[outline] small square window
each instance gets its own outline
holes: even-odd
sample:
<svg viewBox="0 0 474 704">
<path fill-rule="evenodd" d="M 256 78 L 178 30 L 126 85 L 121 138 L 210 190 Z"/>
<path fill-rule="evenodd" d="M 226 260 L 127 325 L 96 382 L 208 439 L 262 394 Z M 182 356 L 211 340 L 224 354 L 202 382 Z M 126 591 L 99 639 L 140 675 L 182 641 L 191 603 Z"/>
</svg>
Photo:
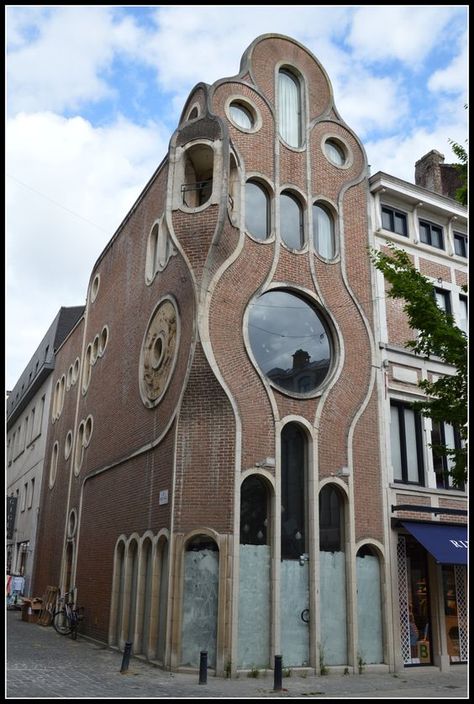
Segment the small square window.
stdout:
<svg viewBox="0 0 474 704">
<path fill-rule="evenodd" d="M 443 231 L 442 227 L 428 221 L 424 221 L 420 220 L 419 223 L 420 236 L 421 242 L 437 248 L 444 249 L 443 236 Z"/>
<path fill-rule="evenodd" d="M 403 236 L 408 236 L 407 219 L 406 213 L 401 212 L 386 206 L 382 206 L 382 227 L 387 230 L 394 232 Z"/>
</svg>

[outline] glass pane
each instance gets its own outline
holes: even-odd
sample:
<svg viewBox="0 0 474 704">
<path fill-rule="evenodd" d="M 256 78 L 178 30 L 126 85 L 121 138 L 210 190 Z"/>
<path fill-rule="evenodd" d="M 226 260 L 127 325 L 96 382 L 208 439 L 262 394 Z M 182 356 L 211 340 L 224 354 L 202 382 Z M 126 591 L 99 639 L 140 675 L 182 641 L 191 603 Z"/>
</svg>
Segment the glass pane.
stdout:
<svg viewBox="0 0 474 704">
<path fill-rule="evenodd" d="M 426 552 L 417 541 L 407 538 L 406 546 L 408 577 L 408 611 L 411 657 L 411 664 L 431 664 L 431 642 L 430 611 L 429 607 L 430 599 Z"/>
<path fill-rule="evenodd" d="M 333 258 L 335 254 L 334 237 L 334 226 L 332 218 L 326 210 L 326 209 L 320 206 L 314 205 L 313 208 L 313 229 L 314 245 L 317 252 L 323 257 L 329 259 Z"/>
<path fill-rule="evenodd" d="M 466 239 L 461 235 L 456 235 L 455 233 L 454 237 L 455 253 L 460 256 L 466 257 L 467 251 L 466 243 Z"/>
<path fill-rule="evenodd" d="M 411 482 L 419 482 L 418 464 L 417 443 L 415 420 L 415 415 L 414 411 L 406 407 L 404 411 L 407 461 L 407 480 Z"/>
<path fill-rule="evenodd" d="M 242 486 L 241 494 L 240 544 L 260 545 L 267 543 L 267 528 L 268 524 L 267 507 L 267 491 L 263 483 L 259 478 L 254 476 L 245 480 Z"/>
<path fill-rule="evenodd" d="M 312 391 L 321 385 L 329 372 L 331 359 L 331 348 L 326 329 L 315 308 L 295 294 L 277 290 L 266 293 L 251 305 L 248 325 L 249 339 L 252 351 L 259 366 L 265 375 L 278 386 L 289 391 L 300 392 L 300 382 L 304 377 L 304 384 L 307 391 Z"/>
<path fill-rule="evenodd" d="M 282 193 L 280 197 L 280 233 L 283 240 L 287 246 L 293 249 L 301 249 L 303 245 L 302 218 L 302 212 L 301 207 L 296 198 L 288 194 Z"/>
<path fill-rule="evenodd" d="M 284 426 L 281 437 L 281 559 L 298 559 L 306 552 L 305 483 L 305 447 L 306 441 L 303 431 L 294 423 Z"/>
<path fill-rule="evenodd" d="M 458 662 L 462 659 L 460 658 L 459 637 L 458 610 L 456 590 L 455 577 L 453 566 L 449 565 L 443 565 L 442 569 L 443 583 L 444 610 L 445 616 L 446 637 L 448 653 L 451 662 Z"/>
<path fill-rule="evenodd" d="M 436 289 L 435 294 L 436 302 L 439 308 L 444 311 L 447 312 L 447 294 L 444 292 L 437 290 Z"/>
<path fill-rule="evenodd" d="M 432 243 L 431 241 L 432 246 L 439 248 L 443 248 L 443 243 L 442 232 L 441 228 L 436 227 L 432 227 L 431 229 L 432 237 Z"/>
<path fill-rule="evenodd" d="M 245 129 L 251 129 L 253 125 L 253 120 L 250 111 L 242 105 L 233 102 L 230 106 L 230 113 L 232 120 L 236 125 Z"/>
<path fill-rule="evenodd" d="M 337 490 L 330 486 L 322 488 L 319 498 L 319 508 L 320 514 L 319 518 L 320 530 L 320 551 L 333 552 L 343 550 L 343 543 L 341 539 L 341 527 L 342 511 L 340 498 Z"/>
<path fill-rule="evenodd" d="M 395 213 L 394 215 L 395 221 L 395 232 L 402 235 L 406 236 L 407 234 L 406 222 L 406 218 L 404 214 Z"/>
<path fill-rule="evenodd" d="M 420 236 L 421 241 L 425 243 L 429 244 L 431 243 L 430 234 L 430 230 L 429 226 L 425 224 L 420 222 L 419 224 Z"/>
<path fill-rule="evenodd" d="M 278 77 L 278 111 L 280 135 L 290 146 L 299 147 L 301 143 L 300 115 L 301 111 L 300 106 L 300 86 L 296 79 L 288 72 L 284 71 L 280 71 Z"/>
<path fill-rule="evenodd" d="M 268 198 L 263 188 L 254 182 L 247 182 L 245 188 L 245 214 L 246 228 L 248 232 L 258 239 L 263 240 L 267 238 L 269 233 L 268 220 Z"/>
<path fill-rule="evenodd" d="M 394 476 L 394 480 L 402 480 L 401 450 L 400 441 L 400 433 L 399 422 L 398 407 L 394 406 L 391 406 L 391 422 L 390 426 L 391 438 L 391 457 Z"/>
<path fill-rule="evenodd" d="M 467 303 L 467 299 L 460 297 L 459 300 L 460 309 L 459 324 L 460 329 L 467 334 L 467 320 L 468 316 Z"/>
<path fill-rule="evenodd" d="M 330 141 L 326 141 L 324 147 L 326 155 L 330 161 L 336 165 L 341 166 L 345 164 L 345 158 L 344 153 L 341 147 L 334 142 L 329 140 Z"/>
<path fill-rule="evenodd" d="M 385 229 L 392 231 L 392 220 L 393 214 L 392 212 L 385 209 L 382 209 L 382 227 Z"/>
<path fill-rule="evenodd" d="M 436 478 L 436 484 L 437 488 L 444 488 L 444 466 L 443 457 L 437 452 L 436 447 L 432 447 L 433 466 Z M 439 422 L 433 422 L 431 434 L 431 445 L 436 446 L 442 444 L 441 429 Z"/>
</svg>

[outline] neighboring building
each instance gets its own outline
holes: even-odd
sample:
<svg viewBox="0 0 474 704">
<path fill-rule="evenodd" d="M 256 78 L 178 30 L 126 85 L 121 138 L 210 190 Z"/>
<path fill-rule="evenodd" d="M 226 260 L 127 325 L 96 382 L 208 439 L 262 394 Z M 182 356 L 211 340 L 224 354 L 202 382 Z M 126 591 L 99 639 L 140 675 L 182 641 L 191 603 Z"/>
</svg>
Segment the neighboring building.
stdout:
<svg viewBox="0 0 474 704">
<path fill-rule="evenodd" d="M 55 352 L 82 315 L 83 307 L 61 308 L 45 336 L 7 399 L 7 467 L 6 478 L 7 500 L 7 573 L 24 577 L 24 594 L 29 596 L 35 551 L 37 525 L 44 457 L 48 425 L 48 415 L 55 362 Z"/>
<path fill-rule="evenodd" d="M 418 358 L 403 345 L 414 338 L 415 332 L 409 328 L 402 303 L 386 297 L 383 276 L 377 273 L 377 303 L 380 330 L 378 334 L 382 370 L 381 399 L 382 433 L 386 450 L 385 470 L 390 528 L 391 559 L 394 596 L 393 610 L 395 643 L 402 644 L 398 656 L 404 664 L 433 664 L 444 667 L 449 663 L 467 661 L 467 499 L 464 487 L 455 489 L 448 473 L 450 461 L 434 454 L 430 445 L 446 444 L 450 447 L 459 447 L 461 442 L 457 430 L 448 424 L 435 423 L 413 411 L 410 404 L 423 398 L 417 381 L 454 372 L 439 360 Z M 439 158 L 433 164 L 433 155 L 441 157 L 438 152 L 431 152 L 417 162 L 415 185 L 380 172 L 369 178 L 376 247 L 383 249 L 390 242 L 406 250 L 421 273 L 433 281 L 434 294 L 440 307 L 453 315 L 458 326 L 467 334 L 467 296 L 462 287 L 467 283 L 467 210 L 457 202 L 423 187 L 418 182 L 441 183 Z M 419 165 L 428 163 L 430 170 L 429 177 L 420 178 Z M 410 644 L 410 614 L 414 616 L 416 638 Z M 459 184 L 454 182 L 449 193 L 452 197 Z"/>
<path fill-rule="evenodd" d="M 58 351 L 54 377 L 56 389 L 50 412 L 39 541 L 42 547 L 36 563 L 34 589 L 40 595 L 47 585 L 78 589 L 78 602 L 85 607 L 84 633 L 118 648 L 132 640 L 134 652 L 171 669 L 199 666 L 200 650 L 207 649 L 209 665 L 216 673 L 273 666 L 274 654 L 282 654 L 284 667 L 338 666 L 356 671 L 361 663 L 395 669 L 401 663 L 398 620 L 398 586 L 392 578 L 390 517 L 388 513 L 389 474 L 379 415 L 385 412 L 378 384 L 381 374 L 380 321 L 373 303 L 376 281 L 366 249 L 376 243 L 369 218 L 371 206 L 367 162 L 361 143 L 337 113 L 328 76 L 309 50 L 285 36 L 265 35 L 254 40 L 243 56 L 239 76 L 196 86 L 188 98 L 167 155 L 95 265 L 91 275 L 84 316 Z M 63 394 L 59 383 L 80 355 L 81 381 Z"/>
</svg>

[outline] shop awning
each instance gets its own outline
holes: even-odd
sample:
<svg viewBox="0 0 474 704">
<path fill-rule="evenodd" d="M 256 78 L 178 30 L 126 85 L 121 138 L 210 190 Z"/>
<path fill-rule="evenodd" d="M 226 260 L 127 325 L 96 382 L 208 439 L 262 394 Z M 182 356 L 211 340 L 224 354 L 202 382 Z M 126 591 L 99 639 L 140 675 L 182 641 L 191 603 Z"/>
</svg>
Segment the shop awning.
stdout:
<svg viewBox="0 0 474 704">
<path fill-rule="evenodd" d="M 427 549 L 439 564 L 450 564 L 467 565 L 467 551 L 468 547 L 467 526 L 459 525 L 444 525 L 438 524 L 407 521 L 401 521 L 402 525 Z"/>
</svg>

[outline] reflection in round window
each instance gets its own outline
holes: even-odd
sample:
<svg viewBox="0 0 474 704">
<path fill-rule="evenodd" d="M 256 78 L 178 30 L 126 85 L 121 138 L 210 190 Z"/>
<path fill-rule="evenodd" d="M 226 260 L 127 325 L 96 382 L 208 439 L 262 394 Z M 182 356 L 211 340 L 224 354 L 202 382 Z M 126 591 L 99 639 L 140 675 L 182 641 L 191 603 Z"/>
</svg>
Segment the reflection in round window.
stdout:
<svg viewBox="0 0 474 704">
<path fill-rule="evenodd" d="M 300 296 L 286 291 L 273 290 L 264 294 L 251 304 L 248 325 L 250 345 L 255 358 L 260 368 L 272 383 L 286 391 L 302 394 L 309 393 L 320 387 L 328 375 L 331 363 L 332 350 L 327 328 L 320 315 L 313 306 Z"/>
<path fill-rule="evenodd" d="M 334 164 L 338 166 L 343 166 L 346 160 L 344 151 L 340 145 L 333 140 L 329 140 L 325 142 L 324 147 L 325 153 L 328 159 Z"/>
<path fill-rule="evenodd" d="M 235 125 L 244 129 L 252 129 L 254 125 L 254 120 L 250 110 L 241 103 L 234 102 L 230 104 L 229 110 L 230 116 Z"/>
</svg>

